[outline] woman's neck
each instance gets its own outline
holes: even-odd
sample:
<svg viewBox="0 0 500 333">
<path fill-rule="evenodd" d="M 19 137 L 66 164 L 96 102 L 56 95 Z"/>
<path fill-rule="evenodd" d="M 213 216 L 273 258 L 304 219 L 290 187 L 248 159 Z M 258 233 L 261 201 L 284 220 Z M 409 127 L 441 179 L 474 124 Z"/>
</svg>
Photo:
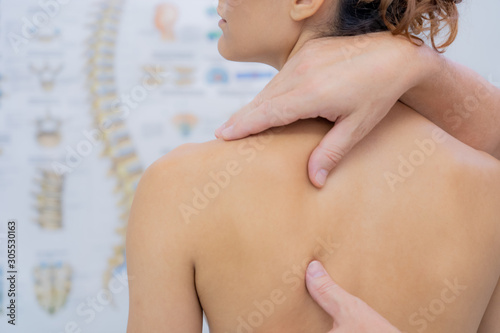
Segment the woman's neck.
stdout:
<svg viewBox="0 0 500 333">
<path fill-rule="evenodd" d="M 288 54 L 278 61 L 276 66 L 274 66 L 279 72 L 289 60 L 303 47 L 306 42 L 310 40 L 315 38 L 315 35 L 310 31 L 303 31 L 299 36 L 296 43 Z"/>
</svg>

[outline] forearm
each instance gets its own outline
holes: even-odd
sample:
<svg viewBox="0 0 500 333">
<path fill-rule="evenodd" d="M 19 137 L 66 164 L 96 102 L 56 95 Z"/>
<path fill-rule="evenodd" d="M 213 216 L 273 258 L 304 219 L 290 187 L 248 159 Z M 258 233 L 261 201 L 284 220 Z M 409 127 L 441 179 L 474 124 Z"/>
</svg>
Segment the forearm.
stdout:
<svg viewBox="0 0 500 333">
<path fill-rule="evenodd" d="M 477 149 L 485 151 L 500 159 L 500 90 L 472 70 L 448 59 L 431 50 L 424 47 L 421 51 L 419 62 L 415 67 L 413 75 L 419 79 L 418 83 L 401 97 L 401 101 L 414 109 L 463 142 Z"/>
</svg>

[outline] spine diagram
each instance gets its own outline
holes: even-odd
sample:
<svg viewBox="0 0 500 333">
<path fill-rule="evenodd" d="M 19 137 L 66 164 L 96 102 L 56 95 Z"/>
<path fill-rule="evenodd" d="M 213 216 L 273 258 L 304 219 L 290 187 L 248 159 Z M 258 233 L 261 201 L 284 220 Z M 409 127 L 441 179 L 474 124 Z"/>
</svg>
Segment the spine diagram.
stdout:
<svg viewBox="0 0 500 333">
<path fill-rule="evenodd" d="M 61 65 L 53 67 L 49 66 L 49 64 L 46 64 L 42 67 L 36 67 L 35 65 L 31 65 L 30 68 L 33 74 L 37 76 L 39 83 L 43 91 L 50 92 L 54 90 L 55 83 L 57 76 L 62 72 L 63 66 Z"/>
<path fill-rule="evenodd" d="M 96 20 L 92 26 L 92 34 L 89 40 L 88 79 L 88 86 L 90 93 L 92 112 L 96 126 L 104 127 L 102 138 L 104 145 L 102 157 L 109 159 L 111 165 L 108 174 L 116 179 L 115 193 L 119 196 L 117 204 L 121 211 L 119 218 L 121 224 L 115 229 L 121 240 L 121 242 L 113 247 L 112 255 L 108 260 L 108 266 L 104 274 L 104 285 L 107 286 L 115 271 L 125 266 L 125 244 L 126 228 L 130 209 L 135 191 L 143 169 L 128 131 L 124 117 L 120 111 L 119 100 L 116 87 L 114 67 L 115 46 L 118 33 L 118 26 L 122 10 L 123 0 L 109 0 L 99 4 L 99 11 L 96 16 Z"/>
<path fill-rule="evenodd" d="M 38 215 L 37 223 L 42 229 L 54 230 L 61 229 L 63 225 L 62 206 L 62 201 L 64 180 L 64 176 L 52 171 L 46 170 L 41 170 L 42 179 L 37 179 L 40 191 L 35 194 L 36 202 L 36 208 Z"/>
<path fill-rule="evenodd" d="M 55 118 L 47 111 L 46 116 L 37 120 L 36 122 L 37 132 L 36 137 L 37 141 L 41 146 L 46 147 L 54 147 L 61 143 L 61 138 L 61 132 L 60 134 L 61 121 Z"/>
</svg>

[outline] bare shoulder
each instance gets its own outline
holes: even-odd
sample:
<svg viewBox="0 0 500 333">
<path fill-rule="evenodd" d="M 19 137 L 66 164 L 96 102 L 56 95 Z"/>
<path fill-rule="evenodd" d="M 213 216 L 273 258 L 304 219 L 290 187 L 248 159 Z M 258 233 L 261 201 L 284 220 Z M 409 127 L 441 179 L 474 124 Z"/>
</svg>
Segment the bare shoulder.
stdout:
<svg viewBox="0 0 500 333">
<path fill-rule="evenodd" d="M 439 156 L 440 164 L 435 165 L 436 169 L 441 168 L 442 180 L 436 180 L 441 183 L 443 200 L 440 209 L 447 212 L 452 217 L 454 225 L 459 227 L 465 240 L 471 245 L 481 249 L 485 255 L 492 259 L 492 269 L 500 276 L 500 264 L 496 259 L 500 250 L 500 161 L 488 154 L 474 149 L 461 143 L 450 142 L 446 150 Z"/>
<path fill-rule="evenodd" d="M 477 158 L 478 166 L 473 163 L 467 163 L 462 170 L 462 177 L 468 181 L 468 184 L 472 189 L 471 197 L 474 197 L 479 210 L 488 222 L 486 229 L 490 234 L 492 239 L 494 239 L 493 246 L 492 257 L 497 258 L 500 251 L 500 161 L 485 153 L 477 152 L 481 156 Z M 500 316 L 500 263 L 495 259 L 492 262 L 497 264 L 497 284 L 481 322 L 478 333 L 491 333 L 500 331 L 500 323 L 498 319 Z"/>
<path fill-rule="evenodd" d="M 164 198 L 172 199 L 179 195 L 184 191 L 189 191 L 189 186 L 194 185 L 202 179 L 204 175 L 209 173 L 218 166 L 228 154 L 228 149 L 223 147 L 221 142 L 217 140 L 213 140 L 202 143 L 189 143 L 181 145 L 159 158 L 147 168 L 140 181 L 138 189 L 142 191 L 151 192 Z"/>
<path fill-rule="evenodd" d="M 151 205 L 150 209 L 156 210 L 158 214 L 168 214 L 170 218 L 166 222 L 171 228 L 183 229 L 187 226 L 199 221 L 217 220 L 215 213 L 221 211 L 228 203 L 228 198 L 234 197 L 234 184 L 243 170 L 242 158 L 237 152 L 237 144 L 230 142 L 224 142 L 220 140 L 213 140 L 203 143 L 192 143 L 181 145 L 160 158 L 148 167 L 140 181 L 135 198 L 140 201 L 141 195 L 148 198 L 141 201 Z M 189 226 L 189 232 L 193 232 L 193 228 Z"/>
<path fill-rule="evenodd" d="M 164 241 L 175 240 L 171 244 L 178 244 L 178 248 L 182 248 L 182 242 L 189 240 L 189 232 L 182 218 L 181 210 L 182 198 L 186 195 L 189 185 L 195 177 L 192 171 L 196 166 L 200 167 L 200 163 L 196 163 L 195 157 L 202 158 L 196 144 L 186 144 L 180 146 L 158 159 L 146 169 L 140 180 L 135 193 L 129 217 L 127 232 L 127 246 L 146 241 L 153 233 L 155 238 L 162 235 Z"/>
<path fill-rule="evenodd" d="M 450 153 L 450 168 L 449 185 L 453 187 L 456 191 L 455 192 L 463 202 L 468 201 L 474 203 L 477 208 L 475 211 L 483 213 L 486 221 L 490 221 L 500 228 L 500 161 L 486 153 L 468 147 L 460 152 L 454 152 Z"/>
<path fill-rule="evenodd" d="M 172 332 L 200 332 L 202 324 L 202 312 L 194 285 L 194 246 L 190 228 L 180 221 L 178 211 L 179 203 L 177 197 L 179 193 L 183 193 L 182 185 L 183 167 L 185 162 L 186 147 L 182 147 L 152 164 L 145 172 L 138 185 L 134 198 L 128 222 L 126 244 L 128 274 L 131 276 L 129 285 L 130 299 L 128 328 L 129 332 L 157 332 L 165 330 Z"/>
<path fill-rule="evenodd" d="M 500 235 L 500 161 L 486 153 L 472 148 L 452 137 L 446 133 L 442 132 L 442 146 L 439 150 L 439 155 L 432 166 L 434 173 L 439 176 L 436 181 L 440 181 L 439 177 L 442 178 L 443 189 L 449 192 L 449 197 L 455 200 L 455 209 L 457 213 L 467 217 L 469 219 L 469 223 L 474 222 L 484 221 L 485 225 L 485 229 Z"/>
<path fill-rule="evenodd" d="M 290 125 L 270 130 L 242 139 L 233 141 L 213 140 L 202 143 L 185 144 L 176 148 L 153 163 L 146 171 L 138 187 L 139 192 L 148 192 L 151 202 L 157 202 L 157 207 L 166 207 L 159 202 L 168 200 L 172 205 L 175 201 L 175 209 L 170 213 L 175 214 L 175 220 L 188 224 L 210 220 L 222 221 L 225 216 L 236 216 L 244 201 L 247 206 L 269 197 L 275 197 L 276 191 L 287 192 L 286 200 L 294 200 L 294 195 L 298 197 L 301 189 L 306 188 L 312 191 L 314 187 L 310 184 L 307 174 L 307 162 L 311 152 L 331 126 L 328 122 L 313 120 L 304 120 Z M 296 188 L 293 192 L 288 189 Z"/>
<path fill-rule="evenodd" d="M 358 150 L 360 159 L 366 159 L 379 162 L 372 163 L 373 167 L 365 173 L 370 177 L 364 182 L 380 180 L 373 188 L 378 192 L 383 191 L 384 198 L 392 198 L 401 204 L 408 203 L 405 207 L 423 207 L 435 217 L 441 216 L 467 232 L 471 228 L 475 228 L 474 232 L 483 231 L 482 239 L 496 237 L 496 249 L 500 252 L 500 169 L 500 161 L 486 153 L 473 149 L 453 137 L 428 120 L 402 105 L 396 105 L 393 112 L 367 138 Z"/>
</svg>

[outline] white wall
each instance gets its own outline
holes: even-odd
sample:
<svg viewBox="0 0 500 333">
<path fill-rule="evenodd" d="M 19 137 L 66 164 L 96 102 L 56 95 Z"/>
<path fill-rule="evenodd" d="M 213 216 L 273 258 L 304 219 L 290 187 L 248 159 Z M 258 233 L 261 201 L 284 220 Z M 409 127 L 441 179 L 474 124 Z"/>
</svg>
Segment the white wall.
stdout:
<svg viewBox="0 0 500 333">
<path fill-rule="evenodd" d="M 465 0 L 459 5 L 461 17 L 458 38 L 445 54 L 452 59 L 473 69 L 486 78 L 492 78 L 499 87 L 500 85 L 500 1 L 496 0 Z"/>
</svg>

